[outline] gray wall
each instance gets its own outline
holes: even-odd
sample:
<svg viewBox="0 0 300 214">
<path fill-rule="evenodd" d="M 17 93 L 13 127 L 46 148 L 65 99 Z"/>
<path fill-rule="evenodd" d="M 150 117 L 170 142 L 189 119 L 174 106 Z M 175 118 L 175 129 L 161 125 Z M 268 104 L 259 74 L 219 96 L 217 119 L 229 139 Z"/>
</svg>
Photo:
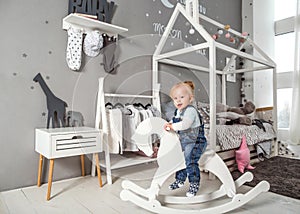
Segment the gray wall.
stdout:
<svg viewBox="0 0 300 214">
<path fill-rule="evenodd" d="M 119 67 L 116 74 L 110 75 L 106 74 L 102 66 L 102 54 L 95 58 L 84 57 L 80 72 L 71 71 L 68 67 L 66 61 L 66 53 L 67 33 L 62 28 L 62 19 L 67 15 L 68 5 L 68 0 L 53 0 L 49 1 L 29 0 L 25 2 L 18 0 L 0 1 L 0 21 L 1 31 L 0 48 L 1 67 L 0 78 L 0 109 L 3 121 L 0 125 L 1 130 L 0 181 L 0 191 L 37 184 L 38 155 L 34 150 L 34 129 L 46 126 L 47 115 L 46 100 L 40 86 L 32 81 L 33 77 L 40 72 L 55 95 L 68 103 L 68 110 L 80 111 L 84 115 L 85 125 L 93 127 L 94 125 L 97 90 L 97 79 L 101 76 L 107 77 L 106 86 L 107 91 L 129 93 L 149 93 L 151 86 L 151 57 L 159 40 L 157 24 L 166 25 L 173 10 L 162 5 L 161 0 L 115 0 L 117 6 L 112 23 L 130 29 L 127 33 L 121 34 L 118 46 Z M 241 30 L 241 4 L 239 0 L 200 0 L 202 13 L 225 24 L 229 23 L 236 30 Z M 163 93 L 167 94 L 171 85 L 179 79 L 197 79 L 196 84 L 201 90 L 198 96 L 202 99 L 207 101 L 208 76 L 172 66 L 163 66 L 160 78 Z M 80 161 L 79 156 L 55 160 L 54 180 L 80 176 Z M 197 35 L 188 35 L 190 27 L 183 18 L 179 20 L 175 28 L 181 31 L 183 37 L 174 39 L 174 46 L 187 42 L 193 44 L 197 43 Z M 230 95 L 235 98 L 229 100 L 229 104 L 235 105 L 239 104 L 239 83 L 229 85 Z M 46 183 L 48 165 L 45 160 L 43 179 Z M 220 54 L 218 58 L 218 65 L 224 63 L 225 55 Z M 90 170 L 89 155 L 86 162 L 87 174 Z M 208 26 L 208 31 L 215 33 L 216 29 Z M 194 58 L 186 57 L 190 60 L 198 60 L 199 54 Z M 173 5 L 177 0 L 169 0 Z M 166 48 L 172 48 L 171 42 Z M 164 77 L 170 75 L 171 79 Z"/>
</svg>

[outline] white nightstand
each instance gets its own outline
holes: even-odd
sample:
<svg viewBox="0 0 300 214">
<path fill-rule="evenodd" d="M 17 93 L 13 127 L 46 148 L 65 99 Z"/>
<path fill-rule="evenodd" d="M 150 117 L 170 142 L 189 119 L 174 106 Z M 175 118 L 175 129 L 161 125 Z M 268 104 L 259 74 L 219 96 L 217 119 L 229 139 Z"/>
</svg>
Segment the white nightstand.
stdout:
<svg viewBox="0 0 300 214">
<path fill-rule="evenodd" d="M 60 158 L 81 155 L 81 164 L 82 176 L 85 176 L 84 169 L 84 155 L 93 153 L 96 160 L 97 171 L 99 183 L 100 187 L 102 187 L 102 182 L 99 163 L 98 153 L 102 151 L 102 141 L 101 143 L 102 135 L 102 131 L 98 129 L 87 127 L 67 127 L 65 128 L 35 129 L 35 149 L 40 155 L 39 162 L 38 177 L 38 181 L 37 185 L 40 186 L 41 184 L 42 167 L 43 161 L 43 156 L 50 160 L 50 163 L 48 179 L 48 183 L 47 200 L 50 200 L 52 181 L 53 176 L 54 158 Z"/>
</svg>

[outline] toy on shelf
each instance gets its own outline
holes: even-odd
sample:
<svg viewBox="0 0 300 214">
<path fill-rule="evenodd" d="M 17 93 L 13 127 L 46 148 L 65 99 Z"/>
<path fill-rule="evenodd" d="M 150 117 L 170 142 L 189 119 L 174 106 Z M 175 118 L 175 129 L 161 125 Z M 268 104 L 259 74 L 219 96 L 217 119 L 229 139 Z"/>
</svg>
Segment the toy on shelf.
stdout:
<svg viewBox="0 0 300 214">
<path fill-rule="evenodd" d="M 74 111 L 68 111 L 66 117 L 66 122 L 68 127 L 77 127 L 84 126 L 84 120 L 83 116 L 80 112 Z"/>
<path fill-rule="evenodd" d="M 46 96 L 48 113 L 47 126 L 48 129 L 50 124 L 50 119 L 52 124 L 52 128 L 59 128 L 61 124 L 64 128 L 65 126 L 65 118 L 67 103 L 64 101 L 55 96 L 51 90 L 49 88 L 40 73 L 39 73 L 34 77 L 33 81 L 39 83 L 42 89 Z"/>
</svg>

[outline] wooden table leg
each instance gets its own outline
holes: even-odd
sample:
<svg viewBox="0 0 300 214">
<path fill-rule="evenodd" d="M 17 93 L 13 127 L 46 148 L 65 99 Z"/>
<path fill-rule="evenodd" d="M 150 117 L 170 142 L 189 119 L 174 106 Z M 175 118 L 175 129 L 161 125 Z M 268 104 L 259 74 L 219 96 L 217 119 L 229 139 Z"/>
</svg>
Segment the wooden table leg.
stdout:
<svg viewBox="0 0 300 214">
<path fill-rule="evenodd" d="M 98 153 L 95 153 L 96 163 L 97 173 L 100 187 L 102 187 L 102 181 L 100 168 L 99 161 Z"/>
<path fill-rule="evenodd" d="M 53 175 L 54 159 L 50 159 L 49 173 L 48 178 L 48 184 L 47 197 L 47 201 L 50 200 L 51 192 L 51 190 Z"/>
<path fill-rule="evenodd" d="M 86 156 L 82 155 L 80 156 L 81 162 L 81 168 L 82 176 L 85 176 L 85 165 L 84 167 L 85 163 L 84 158 Z"/>
<path fill-rule="evenodd" d="M 43 159 L 43 155 L 40 154 L 39 158 L 39 162 L 38 175 L 38 179 L 37 186 L 40 187 L 41 185 L 41 181 L 42 171 Z"/>
</svg>

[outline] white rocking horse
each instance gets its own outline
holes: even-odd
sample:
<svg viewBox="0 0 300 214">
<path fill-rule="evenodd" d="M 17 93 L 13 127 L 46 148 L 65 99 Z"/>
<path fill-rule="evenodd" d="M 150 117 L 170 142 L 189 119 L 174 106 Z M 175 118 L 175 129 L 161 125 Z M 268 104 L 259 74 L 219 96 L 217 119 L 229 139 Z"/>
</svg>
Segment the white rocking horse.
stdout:
<svg viewBox="0 0 300 214">
<path fill-rule="evenodd" d="M 244 194 L 237 194 L 236 189 L 245 183 L 251 181 L 253 177 L 252 173 L 246 172 L 235 181 L 233 179 L 227 167 L 221 158 L 212 150 L 208 150 L 202 154 L 199 164 L 201 169 L 209 171 L 218 177 L 222 184 L 217 191 L 196 196 L 191 198 L 187 197 L 160 195 L 159 194 L 160 189 L 169 176 L 181 169 L 185 168 L 185 164 L 184 157 L 178 137 L 174 132 L 164 130 L 163 125 L 167 122 L 161 118 L 155 117 L 144 120 L 138 127 L 132 139 L 137 143 L 139 148 L 147 154 L 151 148 L 148 146 L 148 137 L 152 134 L 158 134 L 160 138 L 160 147 L 158 151 L 157 158 L 158 168 L 152 180 L 150 188 L 145 189 L 128 180 L 123 180 L 122 185 L 123 189 L 120 194 L 120 198 L 125 201 L 130 201 L 136 205 L 155 213 L 224 213 L 235 209 L 243 205 L 256 197 L 263 192 L 267 192 L 270 186 L 267 181 L 262 181 L 253 188 Z M 202 209 L 190 210 L 178 209 L 165 206 L 161 204 L 194 204 L 207 202 L 227 195 L 232 200 L 224 204 Z"/>
</svg>

